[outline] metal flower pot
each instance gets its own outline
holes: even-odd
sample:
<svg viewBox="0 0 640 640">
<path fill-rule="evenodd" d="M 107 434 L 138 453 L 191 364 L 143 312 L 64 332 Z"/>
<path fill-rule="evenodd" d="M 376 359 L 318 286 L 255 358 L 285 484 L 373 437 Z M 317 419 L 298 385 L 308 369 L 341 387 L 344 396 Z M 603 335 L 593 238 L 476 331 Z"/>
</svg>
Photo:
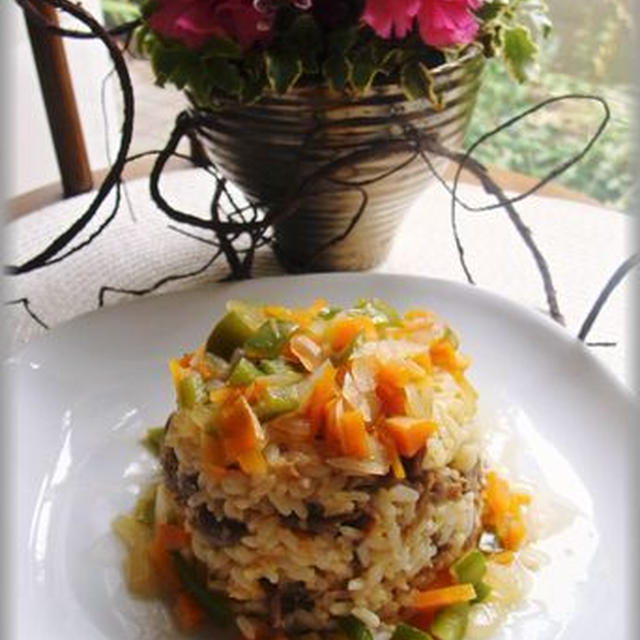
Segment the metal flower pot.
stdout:
<svg viewBox="0 0 640 640">
<path fill-rule="evenodd" d="M 294 214 L 275 221 L 274 228 L 278 253 L 286 267 L 296 270 L 361 270 L 373 267 L 385 259 L 391 247 L 394 235 L 405 213 L 433 177 L 423 160 L 419 157 L 407 164 L 412 155 L 405 150 L 370 155 L 374 145 L 403 137 L 407 129 L 437 136 L 439 142 L 451 148 L 461 143 L 471 115 L 479 86 L 484 59 L 479 49 L 473 49 L 460 60 L 434 69 L 435 91 L 443 97 L 444 108 L 437 111 L 427 99 L 408 100 L 397 85 L 374 86 L 363 96 L 352 99 L 330 92 L 325 86 L 298 88 L 285 95 L 268 97 L 251 106 L 222 101 L 199 132 L 207 151 L 229 180 L 241 188 L 249 199 L 260 203 L 277 213 L 299 185 L 306 184 Z M 447 162 L 439 158 L 434 164 L 442 171 Z M 354 218 L 360 210 L 360 214 L 354 227 Z"/>
</svg>

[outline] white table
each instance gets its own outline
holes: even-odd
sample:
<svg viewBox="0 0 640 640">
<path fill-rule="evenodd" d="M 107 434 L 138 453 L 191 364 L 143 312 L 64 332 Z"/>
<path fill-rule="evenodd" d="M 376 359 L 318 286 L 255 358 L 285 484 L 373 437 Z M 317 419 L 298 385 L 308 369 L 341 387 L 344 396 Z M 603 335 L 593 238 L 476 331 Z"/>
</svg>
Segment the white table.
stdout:
<svg viewBox="0 0 640 640">
<path fill-rule="evenodd" d="M 100 286 L 143 290 L 167 275 L 192 272 L 209 260 L 213 248 L 169 229 L 169 221 L 150 200 L 147 179 L 138 179 L 126 185 L 131 209 L 124 202 L 115 220 L 90 247 L 57 264 L 29 274 L 6 278 L 5 299 L 28 298 L 33 312 L 50 328 L 97 307 Z M 630 216 L 582 203 L 534 195 L 517 206 L 549 263 L 569 332 L 575 335 L 610 273 L 632 252 L 632 221 Z M 469 263 L 478 284 L 543 312 L 546 308 L 540 278 L 531 258 L 503 211 L 470 214 L 460 210 L 459 225 Z M 437 183 L 428 188 L 407 214 L 388 259 L 377 270 L 381 272 L 415 274 L 464 282 L 464 275 L 458 262 L 449 222 L 450 197 Z M 593 347 L 594 352 L 627 385 L 632 386 L 631 356 L 633 350 L 630 312 L 633 275 L 616 290 L 589 335 L 589 341 L 612 343 L 616 345 Z M 83 211 L 93 195 L 87 194 L 46 207 L 7 226 L 9 262 L 19 262 L 33 255 Z M 208 211 L 212 186 L 210 178 L 196 169 L 168 173 L 161 184 L 168 200 L 184 211 Z M 13 351 L 46 330 L 34 321 L 21 304 L 7 307 L 9 351 Z M 187 279 L 169 282 L 156 291 L 161 293 L 212 282 L 228 274 L 226 263 L 221 258 L 204 273 Z M 266 249 L 257 255 L 254 273 L 257 277 L 284 273 L 270 251 Z M 491 202 L 479 187 L 463 183 L 458 194 L 469 203 Z M 104 304 L 122 303 L 133 298 L 129 294 L 107 293 Z M 86 236 L 109 212 L 106 206 L 82 237 Z"/>
</svg>

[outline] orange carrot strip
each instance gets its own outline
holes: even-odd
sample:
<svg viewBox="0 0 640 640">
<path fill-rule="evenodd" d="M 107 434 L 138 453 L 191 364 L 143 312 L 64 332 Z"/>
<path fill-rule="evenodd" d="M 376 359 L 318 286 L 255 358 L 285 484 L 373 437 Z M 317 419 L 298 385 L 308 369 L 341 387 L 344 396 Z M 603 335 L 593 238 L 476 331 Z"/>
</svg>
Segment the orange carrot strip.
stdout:
<svg viewBox="0 0 640 640">
<path fill-rule="evenodd" d="M 418 609 L 428 609 L 441 607 L 462 602 L 466 602 L 476 598 L 476 593 L 472 584 L 457 584 L 457 585 L 417 592 L 412 603 L 413 608 Z"/>
<path fill-rule="evenodd" d="M 340 352 L 349 345 L 359 332 L 364 332 L 369 337 L 375 337 L 376 333 L 375 325 L 370 318 L 363 316 L 352 316 L 343 318 L 337 321 L 331 328 L 329 333 L 331 349 L 336 352 Z"/>
<path fill-rule="evenodd" d="M 188 546 L 190 541 L 190 534 L 181 526 L 170 524 L 161 523 L 156 525 L 155 532 L 156 538 L 161 546 L 168 551 L 178 550 Z"/>
<path fill-rule="evenodd" d="M 335 382 L 336 369 L 328 362 L 319 378 L 316 382 L 306 407 L 305 413 L 310 422 L 312 436 L 321 431 L 325 421 L 325 408 L 328 402 L 337 396 L 337 390 Z"/>
<path fill-rule="evenodd" d="M 196 600 L 192 596 L 182 590 L 177 596 L 176 600 L 173 607 L 173 612 L 180 630 L 187 633 L 191 633 L 201 628 L 205 621 L 206 617 L 206 613 Z"/>
</svg>

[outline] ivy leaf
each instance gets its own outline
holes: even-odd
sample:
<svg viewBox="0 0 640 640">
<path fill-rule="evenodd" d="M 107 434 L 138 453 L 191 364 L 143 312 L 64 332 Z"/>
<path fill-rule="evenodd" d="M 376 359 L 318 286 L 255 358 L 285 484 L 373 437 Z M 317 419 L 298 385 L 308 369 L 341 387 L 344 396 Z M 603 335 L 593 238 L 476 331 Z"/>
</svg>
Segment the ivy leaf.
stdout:
<svg viewBox="0 0 640 640">
<path fill-rule="evenodd" d="M 273 51 L 266 54 L 266 67 L 267 75 L 270 85 L 277 93 L 282 94 L 286 93 L 295 83 L 299 78 L 302 73 L 303 67 L 301 59 L 294 54 L 287 52 L 277 52 Z"/>
<path fill-rule="evenodd" d="M 528 78 L 534 66 L 535 58 L 538 52 L 538 45 L 532 40 L 530 30 L 521 25 L 505 29 L 502 33 L 502 56 L 507 67 L 512 76 L 520 83 L 525 82 Z"/>
<path fill-rule="evenodd" d="M 508 6 L 508 2 L 504 0 L 493 0 L 484 3 L 475 13 L 483 23 L 498 18 L 505 10 Z"/>
<path fill-rule="evenodd" d="M 152 68 L 156 77 L 156 81 L 159 86 L 163 86 L 170 79 L 183 58 L 184 53 L 176 49 L 166 48 L 158 43 L 149 51 Z"/>
<path fill-rule="evenodd" d="M 201 58 L 206 60 L 207 59 L 219 57 L 223 58 L 240 59 L 242 56 L 242 52 L 238 43 L 228 38 L 214 37 L 208 40 L 201 53 Z"/>
<path fill-rule="evenodd" d="M 237 67 L 230 62 L 216 57 L 207 63 L 207 70 L 208 80 L 212 86 L 227 94 L 239 96 L 243 88 L 243 80 Z"/>
<path fill-rule="evenodd" d="M 352 66 L 351 78 L 351 82 L 356 91 L 363 92 L 369 88 L 376 74 L 379 70 L 379 66 L 376 59 L 374 49 L 370 46 L 366 46 L 356 51 L 350 61 Z"/>
<path fill-rule="evenodd" d="M 436 110 L 440 110 L 443 105 L 441 97 L 435 92 L 433 75 L 425 65 L 417 61 L 407 62 L 401 69 L 400 74 L 400 84 L 405 94 L 408 98 L 413 100 L 426 98 L 431 102 Z"/>
<path fill-rule="evenodd" d="M 348 59 L 337 53 L 332 53 L 326 60 L 323 66 L 323 74 L 329 81 L 331 88 L 337 91 L 343 91 L 345 87 L 350 80 L 352 71 L 352 66 Z"/>
</svg>

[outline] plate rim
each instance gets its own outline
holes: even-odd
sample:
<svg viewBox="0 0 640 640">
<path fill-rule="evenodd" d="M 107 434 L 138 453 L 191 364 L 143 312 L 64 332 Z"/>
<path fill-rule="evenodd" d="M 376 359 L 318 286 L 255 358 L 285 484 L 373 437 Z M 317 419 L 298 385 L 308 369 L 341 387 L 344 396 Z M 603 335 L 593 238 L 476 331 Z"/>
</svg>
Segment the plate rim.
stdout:
<svg viewBox="0 0 640 640">
<path fill-rule="evenodd" d="M 337 280 L 341 279 L 354 280 L 360 279 L 405 280 L 450 287 L 472 295 L 477 295 L 495 305 L 505 305 L 509 310 L 525 316 L 529 320 L 550 331 L 559 339 L 578 347 L 581 351 L 615 389 L 634 408 L 640 408 L 640 398 L 637 391 L 628 386 L 591 352 L 588 347 L 565 327 L 551 319 L 546 312 L 524 304 L 486 286 L 442 278 L 437 278 L 416 274 L 341 271 L 298 274 L 283 274 L 239 280 L 217 281 L 197 285 L 193 287 L 147 295 L 86 311 L 48 329 L 47 333 L 36 336 L 3 359 L 4 366 L 18 364 L 27 354 L 32 349 L 55 340 L 59 332 L 68 330 L 78 324 L 86 323 L 89 318 L 97 316 L 103 317 L 122 311 L 123 307 L 129 308 L 149 304 L 156 300 L 185 295 L 204 295 L 210 287 L 218 285 L 233 287 L 240 287 L 245 283 L 267 282 L 276 282 L 283 279 L 292 280 L 301 280 L 322 279 Z"/>
</svg>

